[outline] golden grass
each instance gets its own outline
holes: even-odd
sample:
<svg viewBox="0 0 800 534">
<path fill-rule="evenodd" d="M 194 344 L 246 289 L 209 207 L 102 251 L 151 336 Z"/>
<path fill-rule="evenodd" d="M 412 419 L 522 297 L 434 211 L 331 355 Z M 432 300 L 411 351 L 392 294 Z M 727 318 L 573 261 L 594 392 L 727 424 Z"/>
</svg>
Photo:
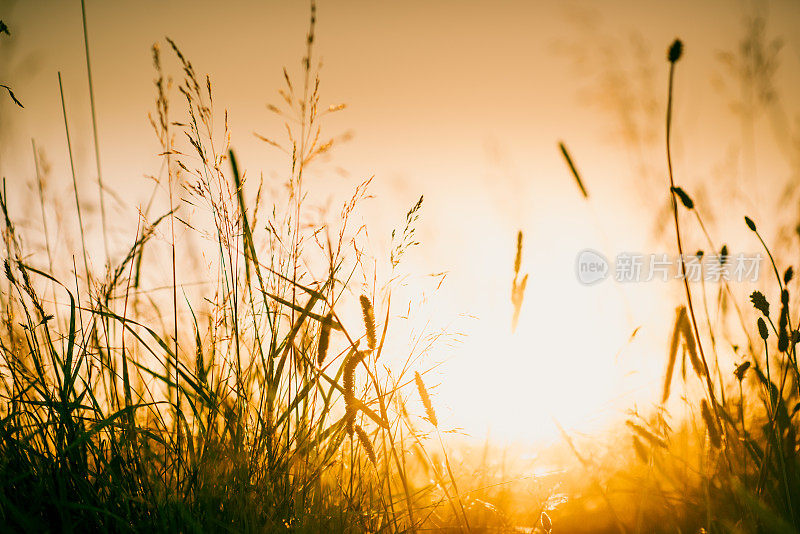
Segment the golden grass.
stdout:
<svg viewBox="0 0 800 534">
<path fill-rule="evenodd" d="M 173 102 L 160 48 L 154 46 L 155 109 L 150 118 L 165 165 L 152 193 L 165 209 L 158 216 L 143 208 L 128 250 L 118 258 L 109 257 L 101 183 L 101 221 L 108 265 L 101 268 L 88 262 L 82 207 L 73 171 L 73 192 L 79 220 L 83 269 L 70 265 L 74 277 L 59 279 L 47 239 L 48 270 L 33 265 L 4 193 L 1 197 L 5 246 L 2 334 L 0 338 L 0 521 L 12 531 L 85 529 L 90 531 L 381 532 L 467 531 L 488 532 L 795 532 L 800 510 L 798 322 L 791 323 L 793 268 L 782 271 L 751 217 L 743 220 L 770 258 L 781 306 L 776 324 L 766 295 L 754 291 L 750 316 L 733 301 L 748 346 L 736 347 L 736 363 L 729 373 L 720 362 L 721 345 L 730 338 L 697 304 L 698 289 L 683 280 L 684 300 L 676 309 L 659 402 L 630 416 L 605 437 L 572 435 L 559 426 L 566 445 L 540 451 L 534 467 L 513 452 L 458 447 L 438 415 L 413 346 L 400 365 L 380 360 L 386 338 L 393 335 L 392 280 L 357 290 L 351 276 L 362 267 L 360 233 L 349 231 L 348 220 L 366 194 L 369 180 L 355 188 L 336 220 L 310 226 L 306 199 L 315 160 L 343 138 L 323 136 L 323 117 L 345 109 L 342 104 L 323 105 L 314 53 L 316 9 L 313 3 L 299 81 L 285 70 L 280 105 L 269 104 L 287 132 L 286 139 L 255 135 L 287 156 L 286 196 L 263 208 L 262 183 L 252 184 L 240 172 L 231 147 L 226 113 L 216 110 L 211 78 L 200 74 L 174 41 L 167 39 L 169 54 L 179 64 L 180 107 Z M 671 147 L 673 83 L 684 48 L 678 39 L 668 48 L 669 79 L 666 127 L 668 186 L 678 254 L 684 256 L 683 210 L 690 211 L 711 245 L 697 204 L 673 175 Z M 408 249 L 417 245 L 415 228 L 424 201 L 421 196 L 392 237 L 391 255 L 383 260 L 392 276 Z M 511 295 L 512 331 L 517 329 L 529 276 L 523 273 L 523 231 L 517 233 Z M 33 145 L 45 237 L 50 215 L 42 184 L 47 173 Z M 587 190 L 563 141 L 558 147 L 585 201 Z M 194 293 L 183 278 L 190 269 L 208 276 Z M 722 299 L 735 298 L 727 282 L 718 289 L 718 307 L 729 314 Z M 169 265 L 166 281 L 153 272 L 154 255 Z M 408 408 L 415 388 L 425 417 Z M 71 163 L 71 138 L 62 92 L 62 108 Z M 167 297 L 152 296 L 157 282 L 166 282 Z M 189 221 L 185 213 L 191 204 L 204 214 Z M 95 126 L 95 162 L 100 176 L 100 153 Z M 83 13 L 87 65 L 89 61 L 88 29 Z M 754 347 L 749 335 L 756 331 L 763 344 Z M 184 231 L 201 244 L 176 239 Z"/>
</svg>

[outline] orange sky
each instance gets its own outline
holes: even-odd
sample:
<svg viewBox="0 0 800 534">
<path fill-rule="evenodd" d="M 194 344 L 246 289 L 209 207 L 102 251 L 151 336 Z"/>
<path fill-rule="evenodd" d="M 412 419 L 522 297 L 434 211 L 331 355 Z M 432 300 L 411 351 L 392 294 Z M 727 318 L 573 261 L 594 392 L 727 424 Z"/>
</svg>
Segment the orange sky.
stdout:
<svg viewBox="0 0 800 534">
<path fill-rule="evenodd" d="M 330 117 L 326 129 L 332 135 L 352 130 L 354 138 L 315 168 L 317 202 L 348 194 L 364 177 L 376 176 L 363 216 L 378 255 L 388 250 L 388 235 L 422 193 L 426 200 L 419 231 L 422 245 L 409 256 L 407 270 L 423 280 L 426 273 L 449 271 L 447 282 L 429 304 L 434 321 L 472 336 L 436 356 L 449 359 L 436 394 L 452 422 L 476 436 L 492 425 L 494 435 L 530 438 L 537 431 L 509 426 L 496 416 L 502 403 L 531 411 L 529 427 L 548 425 L 552 415 L 577 427 L 618 415 L 633 399 L 646 400 L 660 378 L 666 337 L 679 288 L 658 285 L 620 288 L 612 282 L 588 289 L 576 283 L 572 267 L 577 251 L 591 246 L 612 256 L 621 251 L 672 252 L 671 227 L 659 237 L 658 216 L 666 201 L 663 125 L 666 85 L 665 47 L 677 36 L 687 45 L 676 80 L 675 153 L 677 181 L 709 202 L 707 209 L 718 238 L 750 252 L 756 246 L 741 227 L 741 216 L 751 215 L 773 231 L 787 219 L 772 216 L 783 185 L 792 177 L 781 142 L 797 137 L 797 87 L 800 80 L 800 6 L 795 2 L 693 2 L 359 1 L 320 1 L 316 53 L 321 69 L 323 103 L 348 103 L 347 111 Z M 305 1 L 233 2 L 87 1 L 87 9 L 104 179 L 123 199 L 110 206 L 121 247 L 135 229 L 135 208 L 147 199 L 151 186 L 142 176 L 158 172 L 158 147 L 146 117 L 154 103 L 150 46 L 168 34 L 201 72 L 211 74 L 218 108 L 227 108 L 240 165 L 252 175 L 281 176 L 286 160 L 252 136 L 253 131 L 280 138 L 282 125 L 264 106 L 278 100 L 283 65 L 298 74 L 308 16 Z M 34 244 L 41 241 L 38 220 L 28 211 L 33 173 L 30 139 L 46 150 L 53 167 L 54 195 L 71 194 L 56 72 L 62 72 L 79 179 L 88 208 L 97 201 L 79 2 L 17 2 L 4 0 L 0 14 L 13 33 L 0 41 L 0 83 L 9 83 L 26 106 L 22 111 L 0 98 L 0 172 L 8 180 L 13 209 L 24 216 Z M 719 59 L 720 51 L 737 51 L 746 15 L 758 12 L 766 18 L 768 35 L 784 39 L 775 82 L 792 131 L 775 136 L 769 116 L 757 120 L 755 165 L 742 151 L 743 129 L 730 104 L 741 97 L 740 88 Z M 518 336 L 508 337 L 510 274 L 517 228 L 527 234 L 523 270 L 532 274 Z M 568 144 L 592 198 L 582 200 L 556 148 L 559 139 Z M 561 412 L 542 409 L 563 391 L 581 391 L 594 401 Z M 618 357 L 632 329 L 643 325 L 641 340 Z M 621 404 L 606 408 L 622 394 Z"/>
</svg>

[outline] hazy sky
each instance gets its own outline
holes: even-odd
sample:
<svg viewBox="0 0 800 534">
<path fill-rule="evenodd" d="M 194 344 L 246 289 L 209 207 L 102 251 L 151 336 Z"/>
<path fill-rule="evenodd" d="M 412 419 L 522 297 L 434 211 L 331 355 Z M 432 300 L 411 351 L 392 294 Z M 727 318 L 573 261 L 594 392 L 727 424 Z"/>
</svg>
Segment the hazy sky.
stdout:
<svg viewBox="0 0 800 534">
<path fill-rule="evenodd" d="M 676 180 L 709 204 L 704 208 L 718 239 L 748 251 L 755 247 L 741 227 L 742 214 L 764 219 L 770 232 L 797 215 L 796 208 L 783 206 L 785 216 L 774 217 L 796 161 L 798 86 L 800 82 L 800 5 L 796 1 L 748 2 L 364 1 L 319 1 L 316 49 L 323 104 L 347 103 L 346 111 L 330 116 L 325 128 L 331 136 L 351 131 L 354 137 L 314 168 L 315 202 L 346 196 L 362 180 L 374 174 L 372 194 L 362 213 L 378 255 L 387 252 L 389 233 L 422 193 L 426 198 L 419 230 L 422 245 L 409 256 L 409 271 L 418 275 L 446 271 L 450 274 L 430 306 L 437 324 L 472 336 L 438 356 L 450 358 L 436 398 L 450 409 L 451 422 L 478 436 L 488 425 L 496 435 L 511 437 L 542 435 L 536 428 L 556 417 L 577 426 L 619 415 L 626 403 L 649 398 L 662 370 L 666 336 L 678 294 L 673 286 L 620 287 L 612 282 L 588 289 L 574 281 L 576 252 L 589 246 L 612 256 L 621 251 L 672 252 L 671 227 L 659 232 L 667 199 L 663 133 L 667 72 L 665 49 L 676 36 L 685 42 L 685 58 L 678 64 L 675 111 Z M 280 139 L 283 125 L 265 106 L 279 100 L 283 67 L 298 76 L 308 21 L 306 1 L 86 1 L 104 180 L 119 196 L 110 209 L 118 247 L 131 239 L 137 207 L 146 201 L 152 186 L 143 176 L 159 172 L 159 148 L 146 116 L 155 107 L 150 46 L 168 35 L 214 84 L 217 110 L 228 109 L 233 145 L 250 176 L 285 177 L 286 158 L 252 136 L 256 132 Z M 0 37 L 0 82 L 11 86 L 26 108 L 22 110 L 0 97 L 0 172 L 7 180 L 13 208 L 25 218 L 32 244 L 41 242 L 41 230 L 33 213 L 31 137 L 45 150 L 52 165 L 52 195 L 66 197 L 72 193 L 56 74 L 61 70 L 79 182 L 89 213 L 96 204 L 95 172 L 79 1 L 0 1 L 0 14 L 13 35 Z M 739 54 L 749 16 L 765 19 L 766 42 L 783 39 L 772 83 L 780 98 L 759 111 L 751 133 L 741 115 L 742 86 L 720 54 Z M 524 271 L 532 274 L 518 335 L 508 336 L 511 270 L 517 229 L 525 231 Z M 568 144 L 591 197 L 582 199 L 556 147 L 560 139 Z M 501 404 L 531 412 L 526 428 L 512 427 L 496 416 Z M 567 397 L 592 398 L 558 411 L 555 396 L 567 391 Z M 625 345 L 632 330 L 643 326 L 637 342 Z M 169 60 L 166 69 L 178 77 L 176 62 Z"/>
</svg>

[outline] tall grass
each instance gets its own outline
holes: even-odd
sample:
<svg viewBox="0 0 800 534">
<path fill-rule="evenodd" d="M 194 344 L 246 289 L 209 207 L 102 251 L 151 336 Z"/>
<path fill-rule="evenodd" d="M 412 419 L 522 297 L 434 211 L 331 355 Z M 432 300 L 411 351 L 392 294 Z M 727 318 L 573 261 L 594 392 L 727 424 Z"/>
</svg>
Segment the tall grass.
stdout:
<svg viewBox="0 0 800 534">
<path fill-rule="evenodd" d="M 634 413 L 627 425 L 633 434 L 633 449 L 646 468 L 633 478 L 649 492 L 636 506 L 627 527 L 635 531 L 774 532 L 796 532 L 800 516 L 797 442 L 800 374 L 797 362 L 798 325 L 791 322 L 790 285 L 793 279 L 793 267 L 780 268 L 752 219 L 743 218 L 768 259 L 765 271 L 772 277 L 781 301 L 777 325 L 770 314 L 770 302 L 760 291 L 753 292 L 750 299 L 759 318 L 747 320 L 727 281 L 720 282 L 718 305 L 730 297 L 748 343 L 746 347 L 732 346 L 739 356 L 728 374 L 721 369 L 718 342 L 729 335 L 713 326 L 708 307 L 698 308 L 687 276 L 683 276 L 684 302 L 678 309 L 666 364 L 660 407 L 649 417 Z M 684 189 L 676 185 L 671 158 L 673 83 L 683 46 L 677 39 L 668 50 L 669 75 L 666 120 L 666 153 L 670 194 L 678 253 L 682 263 L 686 257 L 681 221 L 681 208 L 694 213 L 696 222 L 712 248 L 714 244 L 699 214 L 699 207 Z M 689 416 L 682 418 L 670 414 L 666 404 L 674 394 L 675 371 L 681 347 L 682 402 Z M 760 346 L 751 342 L 753 330 L 763 342 Z M 608 482 L 621 475 L 608 474 Z M 701 328 L 703 314 L 708 328 Z M 627 477 L 636 472 L 628 467 Z M 700 288 L 705 302 L 705 286 Z M 727 255 L 727 246 L 719 254 Z M 710 353 L 705 340 L 710 340 Z"/>
<path fill-rule="evenodd" d="M 351 282 L 361 244 L 346 222 L 365 194 L 368 182 L 358 186 L 335 222 L 311 227 L 306 194 L 310 165 L 337 141 L 322 139 L 322 118 L 344 106 L 323 107 L 312 53 L 316 16 L 313 4 L 299 84 L 284 70 L 283 107 L 270 106 L 288 124 L 286 142 L 267 141 L 286 153 L 288 203 L 265 210 L 261 183 L 255 197 L 231 150 L 226 113 L 216 111 L 211 77 L 200 75 L 174 41 L 166 42 L 181 71 L 177 81 L 180 105 L 173 101 L 160 47 L 154 47 L 156 107 L 150 119 L 165 162 L 154 193 L 166 196 L 166 211 L 152 216 L 152 202 L 142 210 L 127 251 L 103 270 L 89 261 L 91 253 L 84 237 L 83 207 L 73 168 L 75 203 L 80 219 L 83 268 L 70 280 L 57 280 L 50 257 L 48 268 L 37 267 L 25 250 L 5 193 L 0 198 L 6 247 L 4 273 L 8 286 L 0 349 L 2 411 L 0 421 L 0 521 L 11 531 L 275 531 L 414 531 L 436 527 L 470 528 L 453 467 L 431 480 L 424 473 L 442 471 L 434 456 L 423 452 L 428 440 L 405 406 L 414 389 L 411 369 L 418 356 L 411 351 L 399 370 L 380 363 L 392 321 L 391 284 L 370 289 L 374 297 L 359 296 Z M 146 288 L 154 255 L 165 255 L 169 264 L 168 299 L 153 296 Z M 411 209 L 388 264 L 394 269 L 412 240 L 422 200 Z M 186 257 L 210 274 L 197 291 L 184 284 Z M 352 305 L 361 305 L 363 321 L 347 320 Z M 43 224 L 50 222 L 40 181 Z M 178 237 L 189 233 L 202 244 Z"/>
<path fill-rule="evenodd" d="M 563 438 L 578 464 L 573 472 L 558 479 L 564 491 L 574 497 L 549 511 L 555 528 L 576 532 L 797 532 L 800 519 L 800 470 L 798 437 L 800 404 L 800 371 L 797 360 L 800 324 L 792 322 L 794 269 L 778 260 L 787 254 L 775 254 L 751 217 L 744 216 L 744 226 L 752 232 L 754 247 L 761 247 L 765 260 L 763 270 L 777 297 L 773 303 L 760 291 L 752 292 L 749 303 L 739 302 L 729 279 L 721 278 L 711 310 L 706 283 L 691 284 L 687 275 L 682 277 L 682 303 L 678 306 L 667 353 L 660 402 L 647 412 L 632 409 L 623 431 L 609 437 L 580 440 L 562 430 Z M 704 259 L 702 249 L 691 258 L 685 225 L 693 223 L 710 250 L 708 261 L 726 262 L 728 246 L 718 248 L 700 212 L 705 208 L 683 189 L 672 165 L 674 79 L 678 74 L 684 46 L 677 39 L 667 50 L 666 148 L 667 182 L 676 249 L 681 264 L 679 272 L 686 273 L 686 261 Z M 774 42 L 764 51 L 763 24 L 753 23 L 743 47 L 746 79 L 762 102 L 773 105 L 778 99 L 769 82 L 775 69 Z M 579 180 L 563 144 L 559 145 L 569 170 Z M 728 323 L 739 326 L 739 332 L 730 332 Z M 753 121 L 751 109 L 746 121 Z"/>
<path fill-rule="evenodd" d="M 435 396 L 413 346 L 389 364 L 387 339 L 394 335 L 393 279 L 406 251 L 416 245 L 415 228 L 424 203 L 421 196 L 393 236 L 386 283 L 357 284 L 364 238 L 349 222 L 368 192 L 369 180 L 358 185 L 333 219 L 317 224 L 308 194 L 314 190 L 314 163 L 343 139 L 325 136 L 324 117 L 344 110 L 343 104 L 324 106 L 315 55 L 316 8 L 313 2 L 299 77 L 284 69 L 279 105 L 269 104 L 287 136 L 255 135 L 287 158 L 283 182 L 257 184 L 235 157 L 226 112 L 216 108 L 213 85 L 172 40 L 153 48 L 155 106 L 150 119 L 163 161 L 150 201 L 139 211 L 135 232 L 108 236 L 85 11 L 83 19 L 105 262 L 92 264 L 74 159 L 66 104 L 60 96 L 81 247 L 61 266 L 48 240 L 53 214 L 43 186 L 47 170 L 33 142 L 47 266 L 38 265 L 15 221 L 4 186 L 0 199 L 4 244 L 3 326 L 0 342 L 0 521 L 8 531 L 309 532 L 422 532 L 428 530 L 542 532 L 796 532 L 800 518 L 798 415 L 800 411 L 799 318 L 792 322 L 793 269 L 776 259 L 752 218 L 744 222 L 769 259 L 777 299 L 753 292 L 750 311 L 725 280 L 717 290 L 717 309 L 735 316 L 746 344 L 734 346 L 735 365 L 725 368 L 728 334 L 711 319 L 705 285 L 693 288 L 684 277 L 657 404 L 648 412 L 632 410 L 622 429 L 606 439 L 582 440 L 560 428 L 567 447 L 541 453 L 541 459 L 576 467 L 545 472 L 511 468 L 520 458 L 487 444 L 481 454 L 451 448 L 435 409 Z M 677 252 L 686 259 L 686 223 L 697 225 L 710 250 L 727 256 L 727 247 L 717 248 L 701 215 L 702 207 L 682 186 L 672 166 L 673 84 L 684 49 L 678 40 L 669 48 L 666 128 L 667 185 Z M 511 295 L 513 331 L 525 303 L 528 274 L 522 274 L 523 232 L 517 234 Z M 564 143 L 559 148 L 585 200 L 590 196 Z M 127 249 L 114 258 L 108 239 L 128 240 Z M 178 64 L 177 76 L 164 66 Z"/>
</svg>

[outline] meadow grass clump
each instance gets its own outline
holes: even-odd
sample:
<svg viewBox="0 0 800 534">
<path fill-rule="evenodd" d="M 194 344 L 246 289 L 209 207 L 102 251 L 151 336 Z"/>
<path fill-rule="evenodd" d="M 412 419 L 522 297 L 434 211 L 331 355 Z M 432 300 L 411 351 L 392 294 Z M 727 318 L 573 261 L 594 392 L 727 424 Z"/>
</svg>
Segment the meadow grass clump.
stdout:
<svg viewBox="0 0 800 534">
<path fill-rule="evenodd" d="M 0 193 L 4 250 L 0 306 L 0 525 L 8 531 L 305 532 L 796 532 L 800 526 L 799 364 L 800 319 L 792 317 L 797 281 L 748 215 L 743 221 L 767 256 L 775 278 L 772 289 L 750 293 L 751 308 L 739 305 L 727 280 L 716 289 L 716 318 L 709 311 L 706 285 L 692 286 L 683 276 L 683 297 L 675 312 L 660 391 L 652 410 L 632 409 L 607 436 L 575 436 L 558 426 L 567 447 L 544 451 L 526 466 L 522 454 L 486 447 L 457 449 L 442 436 L 455 433 L 436 404 L 436 387 L 419 362 L 425 350 L 395 342 L 392 293 L 402 257 L 417 244 L 416 225 L 423 207 L 423 196 L 406 212 L 403 230 L 393 233 L 384 286 L 376 273 L 363 273 L 364 284 L 353 282 L 363 263 L 364 235 L 349 224 L 367 193 L 370 179 L 356 185 L 334 216 L 320 223 L 310 202 L 315 192 L 315 164 L 347 136 L 326 136 L 323 118 L 346 108 L 343 104 L 324 105 L 315 52 L 317 13 L 313 1 L 299 76 L 283 69 L 279 103 L 267 105 L 286 131 L 285 138 L 254 134 L 287 158 L 282 181 L 267 184 L 237 162 L 226 110 L 218 108 L 213 84 L 171 38 L 153 48 L 155 107 L 149 117 L 162 161 L 149 202 L 138 211 L 135 232 L 108 236 L 100 147 L 98 143 L 86 11 L 82 15 L 99 196 L 102 262 L 87 237 L 91 215 L 79 190 L 63 88 L 59 84 L 80 246 L 59 256 L 49 243 L 54 214 L 45 197 L 48 168 L 33 142 L 45 251 L 32 250 L 4 189 Z M 713 241 L 701 215 L 705 204 L 679 185 L 672 166 L 673 83 L 685 50 L 679 39 L 668 48 L 669 77 L 666 116 L 667 197 L 680 261 L 704 258 L 702 250 L 691 256 L 685 225 L 696 223 L 712 254 L 727 258 L 728 248 Z M 512 333 L 519 325 L 528 279 L 523 270 L 523 231 L 517 233 L 511 287 Z M 583 198 L 590 202 L 588 191 L 564 142 L 558 146 Z M 728 327 L 728 314 L 742 326 L 736 342 Z M 769 87 L 760 87 L 760 99 L 770 99 Z M 112 241 L 125 242 L 123 251 L 113 251 Z"/>
<path fill-rule="evenodd" d="M 331 150 L 338 138 L 323 139 L 321 118 L 345 107 L 320 105 L 320 82 L 313 58 L 316 12 L 313 2 L 299 84 L 284 70 L 283 106 L 269 106 L 289 124 L 286 142 L 263 140 L 288 155 L 286 195 L 265 209 L 260 182 L 253 203 L 251 185 L 232 152 L 226 112 L 217 110 L 211 76 L 201 75 L 176 42 L 167 39 L 167 55 L 154 45 L 155 111 L 149 116 L 164 161 L 149 204 L 139 212 L 138 226 L 122 255 L 109 255 L 102 271 L 88 259 L 92 252 L 82 238 L 83 269 L 71 262 L 72 278 L 58 279 L 48 245 L 49 269 L 39 268 L 23 244 L 4 192 L 0 194 L 5 248 L 2 333 L 0 337 L 0 522 L 14 531 L 270 532 L 274 531 L 411 532 L 452 524 L 456 530 L 468 525 L 453 473 L 432 480 L 425 474 L 438 469 L 405 406 L 413 349 L 399 372 L 378 363 L 392 322 L 391 285 L 372 288 L 373 298 L 350 299 L 360 244 L 346 223 L 366 193 L 366 180 L 343 205 L 339 218 L 318 226 L 309 225 L 307 201 L 315 158 Z M 422 198 L 407 214 L 405 229 L 388 263 L 393 270 L 413 240 Z M 348 309 L 360 304 L 367 349 L 360 349 L 360 325 L 350 324 Z M 166 62 L 177 61 L 179 106 L 173 99 Z M 151 266 L 156 258 L 169 266 L 165 281 Z M 205 277 L 200 285 L 185 284 L 187 270 Z M 77 210 L 83 204 L 73 183 Z M 41 195 L 44 225 L 49 214 Z M 422 451 L 411 462 L 409 450 Z"/>
<path fill-rule="evenodd" d="M 748 344 L 744 347 L 730 342 L 738 360 L 729 373 L 721 371 L 719 341 L 731 335 L 713 326 L 707 306 L 698 310 L 687 276 L 683 276 L 684 304 L 678 307 L 670 341 L 660 405 L 656 413 L 644 421 L 627 421 L 633 433 L 632 449 L 643 465 L 639 469 L 621 466 L 607 476 L 609 481 L 618 476 L 629 477 L 645 487 L 649 497 L 641 499 L 624 522 L 639 531 L 766 532 L 795 532 L 799 526 L 800 464 L 798 460 L 798 408 L 800 404 L 800 370 L 797 363 L 798 324 L 791 321 L 791 293 L 792 267 L 787 267 L 781 277 L 777 262 L 751 217 L 745 217 L 745 226 L 754 234 L 769 260 L 780 297 L 780 314 L 776 323 L 770 313 L 770 303 L 763 293 L 755 290 L 749 298 L 759 317 L 749 321 L 736 302 L 728 281 L 721 282 L 717 299 L 731 298 Z M 671 143 L 673 84 L 676 67 L 683 54 L 683 46 L 677 39 L 668 50 L 669 74 L 666 132 L 669 187 L 678 252 L 683 262 L 685 238 L 680 224 L 679 207 L 693 212 L 701 230 L 713 249 L 713 242 L 699 214 L 699 207 L 684 189 L 675 185 L 671 159 Z M 669 404 L 679 352 L 683 348 L 681 403 Z M 688 417 L 670 414 L 670 408 L 683 405 Z M 753 344 L 748 331 L 756 331 L 763 344 Z M 703 333 L 700 318 L 704 319 L 707 329 Z M 687 358 L 692 373 L 685 373 Z"/>
<path fill-rule="evenodd" d="M 682 278 L 682 301 L 676 310 L 667 352 L 659 401 L 648 413 L 632 409 L 625 425 L 603 438 L 594 435 L 582 440 L 561 430 L 564 441 L 573 455 L 576 464 L 559 479 L 562 491 L 573 497 L 549 511 L 554 528 L 572 532 L 796 532 L 800 526 L 800 443 L 798 439 L 800 403 L 800 373 L 796 354 L 800 325 L 791 315 L 795 306 L 792 265 L 783 265 L 751 217 L 744 216 L 744 227 L 754 234 L 754 243 L 761 247 L 775 296 L 771 307 L 770 292 L 753 291 L 750 296 L 751 309 L 739 303 L 731 281 L 724 276 L 711 292 L 706 283 L 690 284 L 685 268 L 689 260 L 703 261 L 703 251 L 687 256 L 686 214 L 690 215 L 710 250 L 721 266 L 730 261 L 728 245 L 716 245 L 701 214 L 705 203 L 696 201 L 677 181 L 672 162 L 674 80 L 685 52 L 682 41 L 676 39 L 666 51 L 669 73 L 666 107 L 666 155 L 670 212 Z M 776 49 L 765 42 L 762 21 L 752 23 L 739 60 L 726 55 L 724 60 L 740 69 L 748 88 L 756 90 L 758 103 L 778 113 L 776 95 L 771 85 Z M 588 197 L 563 142 L 560 150 L 583 195 Z M 745 126 L 751 128 L 755 112 L 749 108 Z"/>
</svg>

